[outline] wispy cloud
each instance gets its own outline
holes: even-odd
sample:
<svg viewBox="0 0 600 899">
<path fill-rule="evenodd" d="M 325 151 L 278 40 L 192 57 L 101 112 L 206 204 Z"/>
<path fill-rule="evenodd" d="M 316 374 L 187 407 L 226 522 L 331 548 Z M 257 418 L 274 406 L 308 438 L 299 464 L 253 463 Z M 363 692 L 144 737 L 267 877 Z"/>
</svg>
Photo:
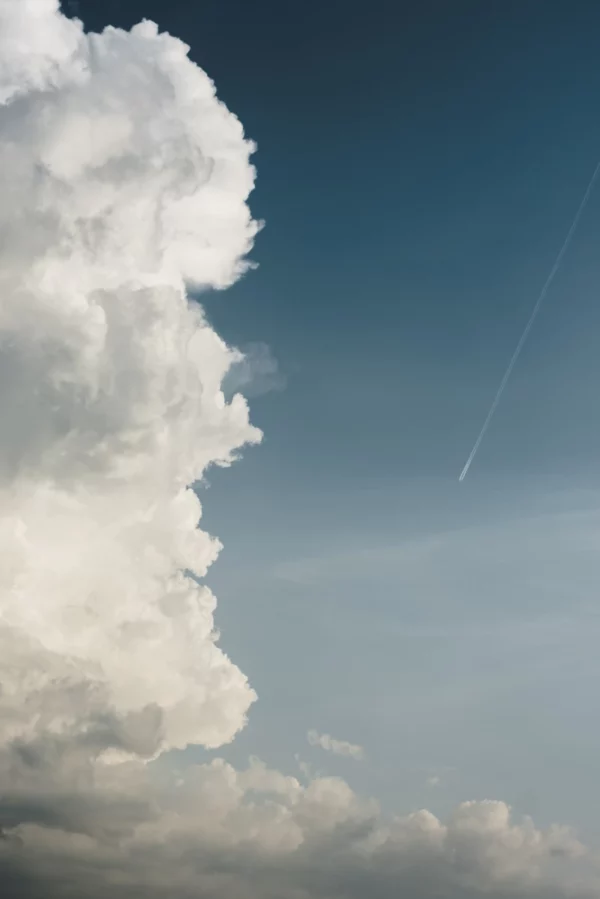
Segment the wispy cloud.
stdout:
<svg viewBox="0 0 600 899">
<path fill-rule="evenodd" d="M 271 349 L 267 344 L 260 342 L 254 342 L 241 347 L 223 381 L 223 390 L 226 396 L 233 396 L 237 391 L 250 398 L 256 397 L 270 392 L 284 390 L 288 381 L 281 371 L 279 364 Z"/>
<path fill-rule="evenodd" d="M 363 760 L 365 755 L 363 747 L 346 741 L 336 739 L 327 734 L 320 734 L 313 729 L 308 731 L 307 736 L 307 740 L 311 746 L 320 748 L 335 755 L 352 758 L 358 761 Z"/>
</svg>

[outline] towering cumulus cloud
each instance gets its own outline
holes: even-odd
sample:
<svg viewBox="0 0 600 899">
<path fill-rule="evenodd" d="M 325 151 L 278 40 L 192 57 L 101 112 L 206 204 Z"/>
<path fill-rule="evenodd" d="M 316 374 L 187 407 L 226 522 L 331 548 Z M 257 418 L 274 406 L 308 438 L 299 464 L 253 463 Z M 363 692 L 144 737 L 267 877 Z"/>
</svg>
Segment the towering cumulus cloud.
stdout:
<svg viewBox="0 0 600 899">
<path fill-rule="evenodd" d="M 318 777 L 303 783 L 255 762 L 240 772 L 218 759 L 177 772 L 168 756 L 158 765 L 149 762 L 172 749 L 196 743 L 214 749 L 233 739 L 255 697 L 245 677 L 219 648 L 213 626 L 214 599 L 201 580 L 220 546 L 198 527 L 201 507 L 190 487 L 212 465 L 229 465 L 240 447 L 260 440 L 241 395 L 227 401 L 220 385 L 239 356 L 219 339 L 185 291 L 227 287 L 243 273 L 257 227 L 245 203 L 253 186 L 252 150 L 237 119 L 218 101 L 209 78 L 187 58 L 187 47 L 146 21 L 128 33 L 110 28 L 95 36 L 61 14 L 56 0 L 0 0 L 0 895 L 9 899 L 192 899 L 393 899 L 466 899 L 532 896 L 543 899 L 598 895 L 598 885 L 577 867 L 586 850 L 566 829 L 515 822 L 503 802 L 463 803 L 445 824 L 426 811 L 389 821 L 338 778 Z M 361 749 L 320 736 L 321 746 L 357 756 Z"/>
<path fill-rule="evenodd" d="M 229 741 L 242 725 L 253 695 L 244 677 L 215 644 L 212 595 L 183 571 L 202 576 L 217 554 L 218 544 L 197 527 L 201 506 L 189 487 L 212 464 L 228 465 L 237 447 L 259 439 L 241 395 L 225 403 L 220 383 L 235 357 L 204 320 L 200 307 L 187 299 L 186 286 L 222 288 L 237 280 L 257 229 L 245 204 L 255 178 L 241 124 L 217 99 L 210 78 L 187 58 L 187 47 L 146 21 L 127 33 L 112 28 L 99 35 L 85 35 L 81 25 L 59 14 L 55 0 L 0 0 L 0 419 L 3 425 L 0 446 L 0 662 L 3 688 L 0 698 L 1 740 L 29 739 L 42 732 L 64 739 L 87 738 L 100 727 L 106 749 L 147 754 L 193 742 L 215 747 Z"/>
</svg>

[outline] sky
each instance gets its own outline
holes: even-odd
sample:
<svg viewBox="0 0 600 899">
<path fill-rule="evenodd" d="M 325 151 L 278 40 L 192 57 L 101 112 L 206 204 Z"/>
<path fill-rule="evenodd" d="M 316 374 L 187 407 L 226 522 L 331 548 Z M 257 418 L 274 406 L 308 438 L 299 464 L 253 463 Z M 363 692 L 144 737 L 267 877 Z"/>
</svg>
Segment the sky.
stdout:
<svg viewBox="0 0 600 899">
<path fill-rule="evenodd" d="M 6 727 L 1 741 L 0 872 L 15 896 L 111 894 L 240 899 L 387 899 L 403 890 L 418 899 L 597 897 L 600 830 L 594 791 L 600 746 L 597 706 L 600 511 L 599 430 L 596 413 L 600 192 L 594 193 L 467 478 L 457 481 L 527 317 L 556 256 L 600 155 L 598 35 L 600 9 L 596 2 L 337 2 L 86 0 L 64 3 L 64 13 L 104 36 L 90 40 L 48 0 L 0 0 L 0 112 L 3 261 L 0 413 L 9 424 L 0 446 L 5 573 L 0 582 Z M 174 44 L 132 27 L 145 18 L 183 41 L 218 93 Z"/>
</svg>

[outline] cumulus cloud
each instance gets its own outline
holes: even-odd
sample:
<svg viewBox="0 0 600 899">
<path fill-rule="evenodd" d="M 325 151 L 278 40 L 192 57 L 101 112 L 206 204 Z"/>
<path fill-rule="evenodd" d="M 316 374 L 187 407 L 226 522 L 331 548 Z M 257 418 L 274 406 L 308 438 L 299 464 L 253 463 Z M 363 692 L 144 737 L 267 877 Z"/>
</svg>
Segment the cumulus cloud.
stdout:
<svg viewBox="0 0 600 899">
<path fill-rule="evenodd" d="M 414 899 L 476 899 L 591 897 L 595 886 L 577 886 L 577 864 L 585 850 L 568 830 L 554 826 L 541 831 L 529 820 L 513 821 L 508 807 L 502 802 L 471 802 L 460 805 L 445 823 L 426 810 L 386 821 L 375 803 L 362 801 L 339 778 L 317 778 L 306 784 L 255 761 L 239 772 L 223 761 L 188 768 L 183 775 L 153 775 L 149 767 L 133 762 L 87 769 L 81 758 L 65 756 L 62 767 L 51 752 L 47 758 L 13 757 L 12 772 L 20 786 L 18 792 L 9 790 L 1 807 L 5 839 L 0 841 L 0 869 L 14 889 L 13 896 L 44 896 L 73 896 L 91 899 L 109 897 L 221 897 L 231 899 L 317 899 L 410 896 Z M 47 763 L 60 774 L 51 787 L 42 770 Z M 63 788 L 79 779 L 78 792 Z"/>
<path fill-rule="evenodd" d="M 183 571 L 203 576 L 219 551 L 219 543 L 198 528 L 201 505 L 189 487 L 211 464 L 230 465 L 239 447 L 260 440 L 241 394 L 226 402 L 220 384 L 236 356 L 207 324 L 200 306 L 187 300 L 186 286 L 224 288 L 241 275 L 257 228 L 245 203 L 255 181 L 249 144 L 238 120 L 217 100 L 211 80 L 187 58 L 187 47 L 146 21 L 127 33 L 114 28 L 86 36 L 80 24 L 61 15 L 54 0 L 0 0 L 0 227 L 1 233 L 0 306 L 0 534 L 3 557 L 0 577 L 1 651 L 0 740 L 29 739 L 43 731 L 80 738 L 98 717 L 111 720 L 113 749 L 148 752 L 195 743 L 216 747 L 230 740 L 241 727 L 254 695 L 244 676 L 218 647 L 213 625 L 214 597 Z"/>
<path fill-rule="evenodd" d="M 364 759 L 364 749 L 359 745 L 336 739 L 327 734 L 320 734 L 314 729 L 307 732 L 307 738 L 308 742 L 311 746 L 320 748 L 335 755 L 352 758 L 358 761 Z"/>
<path fill-rule="evenodd" d="M 257 228 L 246 203 L 254 183 L 253 148 L 236 117 L 219 102 L 209 77 L 189 60 L 186 46 L 147 21 L 126 32 L 111 27 L 96 35 L 61 14 L 56 0 L 0 0 L 0 691 L 0 888 L 7 899 L 141 897 L 248 899 L 322 899 L 408 895 L 415 899 L 591 896 L 592 887 L 577 887 L 583 848 L 568 830 L 513 821 L 504 803 L 465 803 L 444 823 L 426 811 L 391 820 L 336 778 L 308 777 L 304 783 L 254 761 L 241 772 L 220 760 L 175 772 L 172 763 L 153 764 L 150 759 L 192 743 L 216 749 L 235 737 L 255 696 L 245 677 L 219 646 L 213 620 L 215 599 L 201 580 L 221 549 L 218 542 L 198 526 L 203 508 L 190 488 L 211 465 L 229 466 L 244 445 L 260 442 L 242 395 L 224 393 L 224 379 L 243 357 L 220 339 L 186 291 L 226 288 L 244 273 Z M 318 746 L 356 756 L 357 747 L 316 734 Z"/>
</svg>

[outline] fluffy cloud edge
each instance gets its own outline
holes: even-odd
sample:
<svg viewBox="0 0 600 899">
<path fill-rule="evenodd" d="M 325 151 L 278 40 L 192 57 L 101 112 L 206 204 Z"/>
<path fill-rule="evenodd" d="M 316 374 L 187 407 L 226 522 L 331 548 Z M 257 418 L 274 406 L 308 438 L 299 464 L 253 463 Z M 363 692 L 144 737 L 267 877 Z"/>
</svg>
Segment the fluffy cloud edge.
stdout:
<svg viewBox="0 0 600 899">
<path fill-rule="evenodd" d="M 317 777 L 304 783 L 254 760 L 242 771 L 219 759 L 178 772 L 131 762 L 109 766 L 93 764 L 69 748 L 58 756 L 46 745 L 35 758 L 19 752 L 0 758 L 3 783 L 10 767 L 14 785 L 5 791 L 0 807 L 0 876 L 13 885 L 13 896 L 40 896 L 51 887 L 55 899 L 76 895 L 82 899 L 135 896 L 206 897 L 217 899 L 352 899 L 366 895 L 386 899 L 405 894 L 417 899 L 531 898 L 536 899 L 591 899 L 600 887 L 592 869 L 585 868 L 587 851 L 569 828 L 554 826 L 541 830 L 528 818 L 515 822 L 506 803 L 493 801 L 464 802 L 444 822 L 425 809 L 402 817 L 385 817 L 375 801 L 360 799 L 340 777 Z"/>
</svg>

